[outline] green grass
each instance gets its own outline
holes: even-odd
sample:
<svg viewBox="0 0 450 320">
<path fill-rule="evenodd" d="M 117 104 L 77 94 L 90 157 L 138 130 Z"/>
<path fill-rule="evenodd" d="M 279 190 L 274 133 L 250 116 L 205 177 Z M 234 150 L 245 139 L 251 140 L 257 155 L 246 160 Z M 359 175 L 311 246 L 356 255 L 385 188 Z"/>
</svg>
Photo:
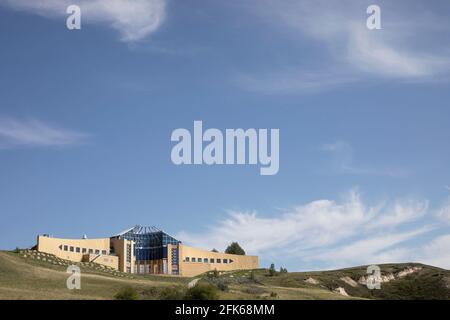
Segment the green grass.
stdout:
<svg viewBox="0 0 450 320">
<path fill-rule="evenodd" d="M 450 299 L 450 271 L 419 264 L 389 264 L 380 266 L 383 274 L 390 273 L 396 274 L 408 267 L 420 266 L 422 270 L 410 275 L 382 284 L 382 290 L 369 290 L 363 285 L 352 286 L 340 279 L 344 277 L 349 277 L 356 281 L 362 276 L 366 275 L 366 266 L 339 270 L 312 272 L 279 273 L 270 277 L 267 269 L 253 270 L 253 277 L 250 271 L 239 271 L 225 273 L 217 277 L 210 273 L 202 276 L 199 285 L 214 285 L 217 289 L 217 299 L 287 299 L 291 300 L 306 299 Z M 150 275 L 133 275 L 109 271 L 93 266 L 79 264 L 82 273 L 81 290 L 67 290 L 66 281 L 69 275 L 66 271 L 67 266 L 56 265 L 29 257 L 25 258 L 20 253 L 0 251 L 0 299 L 114 299 L 117 294 L 127 289 L 137 293 L 139 299 L 175 299 L 187 292 L 187 285 L 192 278 Z M 332 292 L 336 287 L 342 287 L 349 295 L 348 297 Z M 319 284 L 309 284 L 304 281 L 309 278 L 315 279 Z"/>
</svg>

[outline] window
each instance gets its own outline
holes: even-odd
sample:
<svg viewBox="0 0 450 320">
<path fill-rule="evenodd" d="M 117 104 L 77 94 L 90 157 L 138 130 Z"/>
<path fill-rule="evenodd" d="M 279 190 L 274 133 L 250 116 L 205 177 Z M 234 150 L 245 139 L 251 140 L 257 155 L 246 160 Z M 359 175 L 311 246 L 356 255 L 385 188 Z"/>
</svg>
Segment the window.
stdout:
<svg viewBox="0 0 450 320">
<path fill-rule="evenodd" d="M 192 259 L 192 262 L 196 262 L 196 258 L 194 256 Z"/>
<path fill-rule="evenodd" d="M 190 262 L 190 257 L 186 257 L 185 260 L 186 262 Z"/>
<path fill-rule="evenodd" d="M 223 263 L 226 263 L 224 264 L 228 263 L 228 259 L 223 259 Z"/>
<path fill-rule="evenodd" d="M 66 245 L 64 245 L 64 251 L 68 251 L 68 246 Z"/>
<path fill-rule="evenodd" d="M 212 257 L 210 260 L 210 263 L 214 263 L 214 259 Z"/>
<path fill-rule="evenodd" d="M 95 252 L 95 254 L 100 254 L 100 250 L 96 249 Z"/>
<path fill-rule="evenodd" d="M 197 260 L 198 262 L 202 262 L 202 258 L 197 258 Z"/>
<path fill-rule="evenodd" d="M 208 263 L 208 258 L 204 258 L 203 261 L 204 263 Z"/>
<path fill-rule="evenodd" d="M 79 253 L 80 253 L 81 249 L 78 247 L 76 247 L 76 252 Z"/>
<path fill-rule="evenodd" d="M 92 254 L 93 253 L 93 249 L 89 249 L 89 254 Z"/>
<path fill-rule="evenodd" d="M 221 259 L 217 259 L 216 261 L 217 263 L 221 263 Z"/>
<path fill-rule="evenodd" d="M 106 250 L 102 250 L 102 255 L 106 255 L 106 253 L 107 255 Z"/>
<path fill-rule="evenodd" d="M 72 246 L 70 246 L 70 251 L 73 252 L 74 252 L 74 247 Z"/>
<path fill-rule="evenodd" d="M 144 273 L 144 267 L 146 266 L 143 265 L 138 266 L 140 267 L 140 269 L 139 273 L 142 273 L 140 274 Z"/>
<path fill-rule="evenodd" d="M 87 249 L 86 248 L 82 248 L 82 253 L 86 253 L 87 251 Z"/>
</svg>

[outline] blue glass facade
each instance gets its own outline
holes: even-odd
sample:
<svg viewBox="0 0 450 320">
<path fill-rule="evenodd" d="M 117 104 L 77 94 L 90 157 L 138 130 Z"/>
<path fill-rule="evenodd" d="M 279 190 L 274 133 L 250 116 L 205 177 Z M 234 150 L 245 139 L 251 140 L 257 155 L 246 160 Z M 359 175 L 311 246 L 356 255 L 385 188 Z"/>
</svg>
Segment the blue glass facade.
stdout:
<svg viewBox="0 0 450 320">
<path fill-rule="evenodd" d="M 153 227 L 147 227 L 137 226 L 116 236 L 118 239 L 134 240 L 134 253 L 136 262 L 143 263 L 141 262 L 162 261 L 167 261 L 167 259 L 171 259 L 173 268 L 173 271 L 178 270 L 178 250 L 172 250 L 169 257 L 167 244 L 177 245 L 182 242 L 174 238 L 164 232 Z M 177 257 L 173 257 L 174 253 Z M 162 272 L 160 268 L 158 272 Z M 176 265 L 173 264 L 175 261 Z"/>
</svg>

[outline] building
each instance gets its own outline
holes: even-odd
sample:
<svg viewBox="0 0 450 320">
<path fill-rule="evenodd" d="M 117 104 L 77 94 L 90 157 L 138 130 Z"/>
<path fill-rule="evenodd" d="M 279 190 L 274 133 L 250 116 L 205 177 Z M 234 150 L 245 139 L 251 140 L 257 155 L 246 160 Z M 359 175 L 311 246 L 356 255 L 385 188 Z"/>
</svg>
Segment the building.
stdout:
<svg viewBox="0 0 450 320">
<path fill-rule="evenodd" d="M 166 233 L 154 227 L 135 226 L 109 238 L 91 239 L 66 239 L 56 238 L 46 235 L 38 235 L 36 249 L 41 252 L 52 254 L 60 258 L 78 262 L 92 262 L 107 266 L 123 272 L 142 274 L 161 274 L 187 276 L 193 276 L 212 270 L 224 271 L 258 269 L 258 257 L 254 256 L 227 254 L 200 249 L 187 246 Z"/>
</svg>

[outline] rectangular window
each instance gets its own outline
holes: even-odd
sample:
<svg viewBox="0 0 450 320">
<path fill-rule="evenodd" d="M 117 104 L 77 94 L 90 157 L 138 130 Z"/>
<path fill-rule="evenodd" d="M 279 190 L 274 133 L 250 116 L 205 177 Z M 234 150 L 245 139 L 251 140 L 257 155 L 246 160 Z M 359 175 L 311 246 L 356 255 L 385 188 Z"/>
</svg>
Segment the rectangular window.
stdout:
<svg viewBox="0 0 450 320">
<path fill-rule="evenodd" d="M 68 251 L 68 246 L 66 245 L 64 245 L 64 251 Z"/>
<path fill-rule="evenodd" d="M 202 262 L 202 258 L 197 258 L 197 260 L 198 262 Z"/>
<path fill-rule="evenodd" d="M 217 259 L 216 261 L 217 263 L 221 263 L 221 259 Z"/>
<path fill-rule="evenodd" d="M 72 246 L 70 246 L 70 251 L 73 252 L 74 252 L 74 247 Z"/>
<path fill-rule="evenodd" d="M 80 253 L 80 248 L 78 247 L 76 247 L 76 252 L 79 253 Z"/>
<path fill-rule="evenodd" d="M 92 254 L 93 253 L 93 249 L 89 249 L 89 254 Z"/>
<path fill-rule="evenodd" d="M 208 263 L 208 258 L 204 258 L 203 261 L 204 263 Z"/>
<path fill-rule="evenodd" d="M 192 262 L 196 262 L 196 258 L 194 256 L 192 259 Z"/>
<path fill-rule="evenodd" d="M 96 249 L 95 252 L 95 254 L 100 254 L 100 250 Z"/>
<path fill-rule="evenodd" d="M 210 263 L 214 263 L 214 259 L 212 257 L 210 260 Z"/>
<path fill-rule="evenodd" d="M 102 250 L 102 255 L 106 255 L 106 250 Z"/>
<path fill-rule="evenodd" d="M 223 263 L 226 264 L 228 263 L 228 259 L 223 259 Z"/>
<path fill-rule="evenodd" d="M 87 249 L 86 248 L 82 248 L 82 253 L 86 253 L 87 251 Z"/>
<path fill-rule="evenodd" d="M 186 262 L 190 262 L 190 257 L 186 257 L 185 260 Z"/>
</svg>

